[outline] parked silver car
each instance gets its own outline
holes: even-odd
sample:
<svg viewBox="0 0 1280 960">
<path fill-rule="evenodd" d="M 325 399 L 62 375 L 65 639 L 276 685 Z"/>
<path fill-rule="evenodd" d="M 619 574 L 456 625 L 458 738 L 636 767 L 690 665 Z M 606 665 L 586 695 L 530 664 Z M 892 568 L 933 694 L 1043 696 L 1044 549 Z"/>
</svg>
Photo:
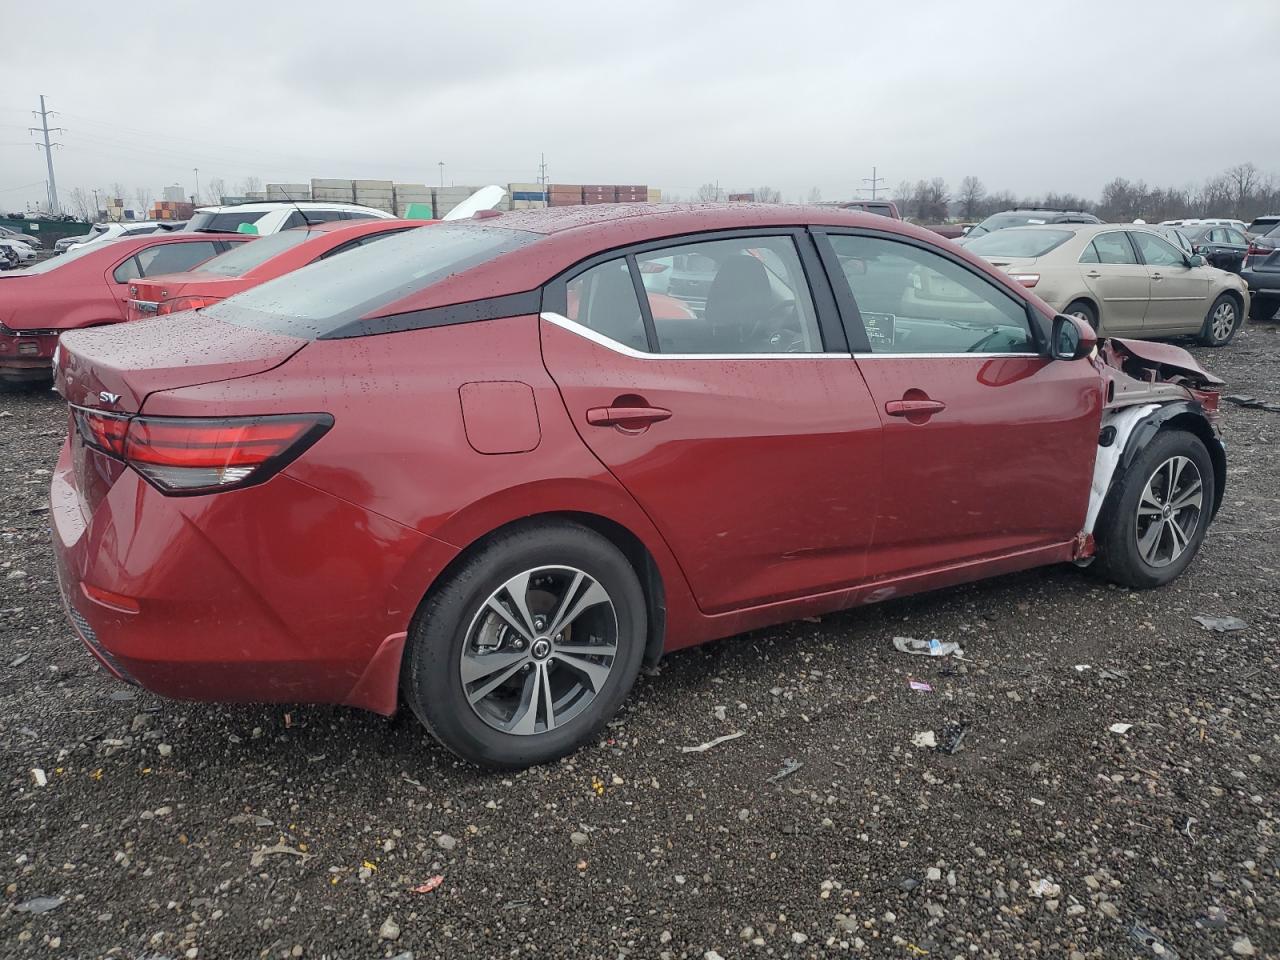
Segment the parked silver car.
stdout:
<svg viewBox="0 0 1280 960">
<path fill-rule="evenodd" d="M 1246 284 L 1237 275 L 1206 265 L 1202 257 L 1182 251 L 1153 228 L 1141 225 L 1113 224 L 1058 224 L 1004 229 L 969 241 L 967 250 L 1000 267 L 1059 311 L 1081 317 L 1105 335 L 1151 338 L 1192 333 L 1208 346 L 1222 346 L 1232 338 L 1248 311 L 1249 293 Z"/>
</svg>

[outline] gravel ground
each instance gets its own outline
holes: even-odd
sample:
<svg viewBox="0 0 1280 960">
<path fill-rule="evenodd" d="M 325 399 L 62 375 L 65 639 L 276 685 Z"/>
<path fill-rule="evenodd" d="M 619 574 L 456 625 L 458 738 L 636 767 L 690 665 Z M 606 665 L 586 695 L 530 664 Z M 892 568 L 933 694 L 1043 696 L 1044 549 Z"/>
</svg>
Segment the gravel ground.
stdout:
<svg viewBox="0 0 1280 960">
<path fill-rule="evenodd" d="M 657 677 L 644 677 L 605 740 L 558 764 L 503 778 L 458 765 L 410 721 L 319 707 L 230 708 L 166 701 L 116 683 L 97 669 L 62 619 L 48 544 L 46 486 L 66 419 L 61 402 L 49 395 L 0 395 L 0 469 L 8 491 L 0 516 L 0 746 L 4 769 L 0 818 L 0 956 L 159 957 L 805 957 L 844 953 L 882 957 L 1280 957 L 1280 653 L 1274 580 L 1279 572 L 1280 414 L 1228 406 L 1222 418 L 1232 464 L 1225 505 L 1198 560 L 1178 584 L 1141 594 L 1107 586 L 1071 568 L 1048 569 L 741 636 L 666 658 Z M 1238 392 L 1279 401 L 1277 327 L 1253 325 L 1225 350 L 1196 352 Z M 968 662 L 905 656 L 891 647 L 895 634 L 961 641 Z M 914 735 L 968 723 L 954 755 L 912 745 Z M 1248 623 L 1240 633 L 1207 633 L 1192 617 L 1230 614 Z M 22 908 L 41 896 L 61 900 L 45 913 Z M 703 753 L 680 748 L 742 732 Z"/>
</svg>

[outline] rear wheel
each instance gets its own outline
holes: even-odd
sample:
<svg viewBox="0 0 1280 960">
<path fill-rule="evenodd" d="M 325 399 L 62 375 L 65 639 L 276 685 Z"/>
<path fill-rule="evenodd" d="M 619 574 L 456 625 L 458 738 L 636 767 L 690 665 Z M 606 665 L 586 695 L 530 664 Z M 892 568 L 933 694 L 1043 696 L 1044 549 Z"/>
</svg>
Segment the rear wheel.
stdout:
<svg viewBox="0 0 1280 960">
<path fill-rule="evenodd" d="M 1066 315 L 1074 316 L 1089 324 L 1092 329 L 1098 331 L 1099 321 L 1096 310 L 1087 300 L 1075 300 L 1062 311 Z"/>
<path fill-rule="evenodd" d="M 554 760 L 582 746 L 616 712 L 637 677 L 646 637 L 645 603 L 640 584 L 628 561 L 612 543 L 592 530 L 572 523 L 547 523 L 526 527 L 494 538 L 431 595 L 412 627 L 402 672 L 402 690 L 413 712 L 445 747 L 463 759 L 497 769 L 517 768 Z"/>
<path fill-rule="evenodd" d="M 1117 583 L 1140 589 L 1162 586 L 1178 577 L 1192 561 L 1202 542 L 1214 507 L 1215 477 L 1207 450 L 1200 439 L 1187 431 L 1172 430 L 1158 434 L 1132 463 L 1110 494 L 1095 532 L 1098 548 L 1098 572 Z"/>
<path fill-rule="evenodd" d="M 1240 306 L 1234 298 L 1227 294 L 1222 294 L 1214 302 L 1206 316 L 1200 335 L 1201 343 L 1206 346 L 1219 347 L 1226 345 L 1233 337 L 1240 324 Z"/>
</svg>

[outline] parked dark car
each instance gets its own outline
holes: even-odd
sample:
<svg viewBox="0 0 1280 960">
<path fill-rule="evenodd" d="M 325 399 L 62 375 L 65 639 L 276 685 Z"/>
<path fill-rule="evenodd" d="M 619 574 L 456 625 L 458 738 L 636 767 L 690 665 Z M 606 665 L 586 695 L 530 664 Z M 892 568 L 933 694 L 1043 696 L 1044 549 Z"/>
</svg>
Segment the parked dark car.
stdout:
<svg viewBox="0 0 1280 960">
<path fill-rule="evenodd" d="M 1098 338 L 1085 322 L 1055 312 L 1019 281 L 923 229 L 881 216 L 828 208 L 741 204 L 648 208 L 608 204 L 512 213 L 409 230 L 298 269 L 203 309 L 63 337 L 55 383 L 70 406 L 70 429 L 51 482 L 53 537 L 61 589 L 74 628 L 107 672 L 166 695 L 207 700 L 341 703 L 390 714 L 405 702 L 441 742 L 461 757 L 496 768 L 547 762 L 591 741 L 622 703 L 642 667 L 666 652 L 771 624 L 1047 564 L 1094 561 L 1101 575 L 1136 589 L 1168 584 L 1190 565 L 1222 500 L 1227 460 L 1213 423 L 1219 381 L 1176 345 Z M 701 313 L 657 314 L 644 290 L 645 264 L 697 252 L 713 274 Z"/>
<path fill-rule="evenodd" d="M 1072 223 L 1098 224 L 1103 222 L 1097 217 L 1086 212 L 1053 208 L 1033 207 L 1023 207 L 991 215 L 980 223 L 974 226 L 955 242 L 962 243 L 974 238 L 1005 228 L 1019 226 Z"/>
<path fill-rule="evenodd" d="M 837 202 L 836 206 L 841 209 L 871 213 L 895 219 L 902 219 L 895 202 L 878 200 L 853 200 Z"/>
<path fill-rule="evenodd" d="M 1247 284 L 1252 297 L 1250 317 L 1259 321 L 1273 320 L 1280 309 L 1280 220 L 1267 235 L 1252 237 L 1238 273 Z"/>
<path fill-rule="evenodd" d="M 1242 232 L 1234 227 L 1210 224 L 1189 224 L 1177 228 L 1192 244 L 1192 252 L 1203 256 L 1210 265 L 1233 272 L 1238 273 L 1249 246 L 1249 238 Z"/>
<path fill-rule="evenodd" d="M 1265 236 L 1271 233 L 1276 227 L 1280 226 L 1280 215 L 1266 215 L 1255 218 L 1249 225 L 1246 232 L 1252 237 Z"/>
</svg>

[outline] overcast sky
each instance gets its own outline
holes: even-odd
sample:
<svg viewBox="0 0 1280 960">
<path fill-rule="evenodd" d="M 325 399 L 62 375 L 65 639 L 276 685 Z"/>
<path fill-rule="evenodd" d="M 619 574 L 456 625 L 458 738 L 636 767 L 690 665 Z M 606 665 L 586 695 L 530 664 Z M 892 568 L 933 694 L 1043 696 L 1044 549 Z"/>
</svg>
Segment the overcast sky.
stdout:
<svg viewBox="0 0 1280 960">
<path fill-rule="evenodd" d="M 1252 81 L 1266 75 L 1272 90 L 1280 41 L 1280 0 L 999 2 L 995 0 L 643 2 L 442 3 L 130 0 L 129 4 L 1 1 L 0 33 L 5 39 L 0 87 L 0 210 L 44 199 L 45 163 L 26 131 L 42 93 L 64 129 L 53 157 L 60 192 L 120 184 L 151 189 L 217 177 L 236 189 L 247 175 L 285 183 L 329 176 L 437 183 L 442 160 L 447 183 L 535 181 L 543 151 L 552 183 L 644 183 L 686 196 L 710 180 L 730 189 L 768 184 L 797 200 L 816 185 L 826 200 L 854 196 L 875 164 L 889 189 L 905 179 L 978 175 L 990 190 L 1077 192 L 1092 197 L 1114 175 L 1181 187 L 1247 159 L 1280 176 L 1280 107 Z"/>
</svg>

